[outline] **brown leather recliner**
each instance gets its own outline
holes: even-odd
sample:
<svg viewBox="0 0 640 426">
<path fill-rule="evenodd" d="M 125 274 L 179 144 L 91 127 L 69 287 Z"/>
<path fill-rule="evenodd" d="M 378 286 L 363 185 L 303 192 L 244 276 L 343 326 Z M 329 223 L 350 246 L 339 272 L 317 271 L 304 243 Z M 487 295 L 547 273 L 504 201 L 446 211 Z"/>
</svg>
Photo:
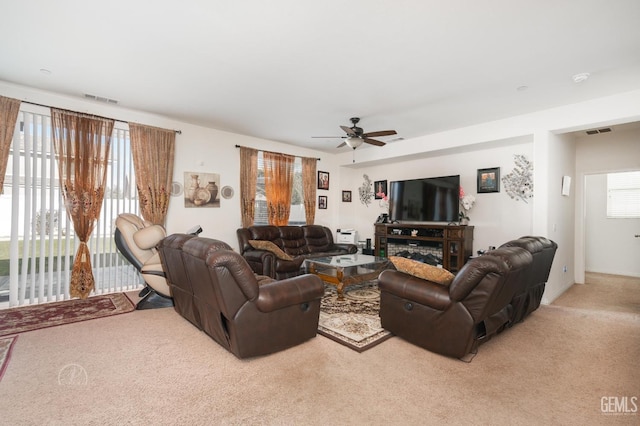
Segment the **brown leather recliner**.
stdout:
<svg viewBox="0 0 640 426">
<path fill-rule="evenodd" d="M 517 283 L 523 281 L 532 264 L 532 256 L 527 250 L 517 247 L 510 247 L 496 250 L 467 262 L 457 274 L 449 286 L 445 286 L 394 270 L 383 271 L 378 278 L 381 292 L 380 318 L 383 328 L 408 341 L 431 351 L 456 358 L 463 358 L 477 350 L 477 346 L 505 329 L 509 322 L 511 311 L 510 303 L 516 290 Z"/>
<path fill-rule="evenodd" d="M 531 272 L 520 286 L 511 303 L 513 307 L 513 311 L 511 317 L 510 326 L 522 321 L 540 306 L 541 301 L 550 272 L 554 257 L 558 246 L 555 242 L 544 237 L 536 236 L 524 236 L 506 243 L 499 247 L 520 247 L 525 249 L 531 253 L 533 258 Z"/>
<path fill-rule="evenodd" d="M 267 277 L 255 275 L 243 257 L 222 241 L 183 234 L 173 234 L 162 240 L 158 247 L 160 255 L 174 301 L 175 310 L 239 358 L 243 358 L 269 354 L 297 345 L 315 336 L 317 332 L 320 308 L 320 300 L 324 293 L 324 285 L 318 277 L 313 275 L 304 275 L 280 281 L 276 281 Z"/>
</svg>

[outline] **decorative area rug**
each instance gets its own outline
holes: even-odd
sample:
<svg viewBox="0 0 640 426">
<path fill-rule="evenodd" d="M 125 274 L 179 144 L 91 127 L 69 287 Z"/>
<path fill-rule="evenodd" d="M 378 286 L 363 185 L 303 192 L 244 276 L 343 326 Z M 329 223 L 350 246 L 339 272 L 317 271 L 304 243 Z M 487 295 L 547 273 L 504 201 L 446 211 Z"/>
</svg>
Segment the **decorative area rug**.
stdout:
<svg viewBox="0 0 640 426">
<path fill-rule="evenodd" d="M 0 338 L 0 381 L 3 376 L 9 362 L 11 355 L 12 348 L 14 343 L 18 337 L 17 335 L 3 338 Z"/>
<path fill-rule="evenodd" d="M 0 310 L 0 336 L 15 334 L 55 326 L 131 312 L 135 309 L 134 303 L 123 293 L 108 294 L 90 297 L 86 299 L 76 299 Z"/>
<path fill-rule="evenodd" d="M 346 287 L 343 300 L 338 300 L 336 287 L 332 285 L 325 285 L 325 294 L 321 302 L 320 315 L 318 333 L 358 352 L 362 352 L 390 338 L 392 334 L 382 328 L 379 317 L 380 294 L 376 280 Z"/>
</svg>

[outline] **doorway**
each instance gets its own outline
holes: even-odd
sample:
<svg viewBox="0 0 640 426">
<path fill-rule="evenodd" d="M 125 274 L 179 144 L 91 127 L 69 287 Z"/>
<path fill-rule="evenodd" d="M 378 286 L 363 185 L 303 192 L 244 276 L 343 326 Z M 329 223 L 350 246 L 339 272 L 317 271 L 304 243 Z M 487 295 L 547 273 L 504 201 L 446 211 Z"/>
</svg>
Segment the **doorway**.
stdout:
<svg viewBox="0 0 640 426">
<path fill-rule="evenodd" d="M 640 234 L 640 218 L 607 218 L 607 173 L 585 175 L 585 199 L 583 215 L 584 219 L 585 264 L 585 273 L 591 272 L 636 277 L 640 277 L 640 237 L 635 237 Z"/>
</svg>

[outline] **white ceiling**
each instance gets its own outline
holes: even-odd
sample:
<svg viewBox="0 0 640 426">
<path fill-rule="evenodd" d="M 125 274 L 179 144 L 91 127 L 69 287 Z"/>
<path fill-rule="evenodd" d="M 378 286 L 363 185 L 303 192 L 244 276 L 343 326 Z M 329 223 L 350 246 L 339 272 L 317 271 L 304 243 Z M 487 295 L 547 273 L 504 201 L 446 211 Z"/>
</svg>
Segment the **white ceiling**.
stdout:
<svg viewBox="0 0 640 426">
<path fill-rule="evenodd" d="M 112 0 L 108 2 L 61 0 L 0 0 L 0 80 L 78 97 L 89 94 L 116 100 L 121 107 L 150 112 L 209 127 L 334 152 L 343 134 L 338 125 L 350 125 L 349 117 L 359 116 L 365 132 L 394 129 L 406 139 L 485 121 L 516 115 L 640 88 L 640 1 L 636 0 L 447 0 L 233 0 Z M 590 79 L 578 85 L 572 81 L 573 74 L 590 72 Z M 335 139 L 311 139 L 315 136 L 335 136 Z M 390 142 L 394 136 L 378 138 Z"/>
</svg>

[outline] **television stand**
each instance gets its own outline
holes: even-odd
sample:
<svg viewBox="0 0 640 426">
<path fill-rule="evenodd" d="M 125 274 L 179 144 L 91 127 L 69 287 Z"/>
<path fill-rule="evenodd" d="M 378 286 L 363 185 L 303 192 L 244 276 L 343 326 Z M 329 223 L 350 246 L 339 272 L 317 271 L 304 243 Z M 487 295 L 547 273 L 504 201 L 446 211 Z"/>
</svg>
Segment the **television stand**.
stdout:
<svg viewBox="0 0 640 426">
<path fill-rule="evenodd" d="M 431 255 L 441 260 L 442 267 L 453 273 L 458 272 L 473 253 L 473 226 L 459 225 L 403 223 L 395 223 L 389 224 L 375 223 L 375 255 L 382 257 L 393 256 L 403 251 L 425 255 Z"/>
</svg>

